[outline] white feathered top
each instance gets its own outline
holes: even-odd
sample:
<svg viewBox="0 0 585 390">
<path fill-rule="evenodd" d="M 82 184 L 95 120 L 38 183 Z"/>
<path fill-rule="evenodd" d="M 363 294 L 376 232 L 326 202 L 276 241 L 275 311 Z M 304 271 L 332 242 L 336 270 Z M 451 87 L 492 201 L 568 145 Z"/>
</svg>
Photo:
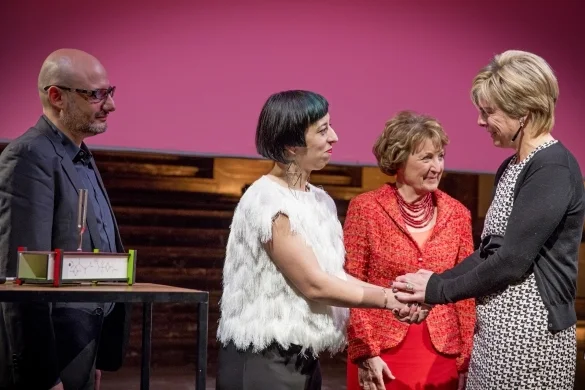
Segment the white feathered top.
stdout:
<svg viewBox="0 0 585 390">
<path fill-rule="evenodd" d="M 323 190 L 312 185 L 307 192 L 286 188 L 264 175 L 247 189 L 236 208 L 230 229 L 223 272 L 223 293 L 220 303 L 221 314 L 218 331 L 218 340 L 225 345 L 231 340 L 239 350 L 250 348 L 257 352 L 276 342 L 286 349 L 291 344 L 301 345 L 304 349 L 311 348 L 314 355 L 327 349 L 334 353 L 343 350 L 346 344 L 346 327 L 349 309 L 329 306 L 306 299 L 278 269 L 264 250 L 263 244 L 271 240 L 273 220 L 280 213 L 288 216 L 292 232 L 301 236 L 314 253 L 322 270 L 332 275 L 345 278 L 343 269 L 344 259 L 343 233 L 332 198 Z"/>
</svg>

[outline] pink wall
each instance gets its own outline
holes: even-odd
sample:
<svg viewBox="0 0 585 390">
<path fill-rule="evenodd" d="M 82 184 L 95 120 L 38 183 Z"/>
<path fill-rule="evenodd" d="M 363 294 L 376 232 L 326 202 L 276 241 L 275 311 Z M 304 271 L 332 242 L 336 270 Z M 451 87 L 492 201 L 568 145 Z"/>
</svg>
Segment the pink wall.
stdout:
<svg viewBox="0 0 585 390">
<path fill-rule="evenodd" d="M 116 99 L 118 111 L 111 115 L 109 132 L 88 141 L 94 147 L 121 147 L 201 154 L 246 156 L 255 157 L 254 132 L 259 109 L 269 94 L 284 89 L 301 88 L 320 92 L 330 100 L 333 124 L 341 139 L 333 154 L 334 162 L 374 164 L 371 147 L 385 120 L 401 109 L 412 109 L 438 116 L 452 138 L 447 157 L 448 170 L 493 172 L 509 151 L 495 150 L 488 135 L 476 125 L 476 112 L 468 97 L 472 76 L 496 53 L 513 47 L 535 52 L 546 58 L 557 72 L 561 91 L 554 134 L 574 151 L 585 172 L 585 151 L 579 112 L 585 102 L 584 52 L 582 43 L 584 6 L 578 1 L 504 1 L 278 0 L 167 0 L 35 1 L 3 1 L 0 7 L 0 81 L 4 94 L 0 108 L 0 139 L 13 139 L 34 123 L 41 111 L 36 90 L 36 80 L 40 64 L 49 52 L 60 47 L 74 47 L 89 51 L 101 59 L 118 89 Z"/>
</svg>

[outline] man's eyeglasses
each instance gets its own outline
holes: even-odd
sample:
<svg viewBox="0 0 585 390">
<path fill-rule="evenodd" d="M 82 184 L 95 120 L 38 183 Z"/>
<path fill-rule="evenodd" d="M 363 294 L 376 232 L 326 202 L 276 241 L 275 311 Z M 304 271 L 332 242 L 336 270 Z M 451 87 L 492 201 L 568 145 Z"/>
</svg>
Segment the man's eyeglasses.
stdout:
<svg viewBox="0 0 585 390">
<path fill-rule="evenodd" d="M 82 94 L 86 96 L 91 100 L 98 102 L 100 102 L 106 99 L 109 94 L 113 99 L 116 88 L 114 85 L 106 89 L 102 89 L 88 90 L 71 88 L 58 85 L 50 85 L 43 88 L 44 91 L 46 91 L 53 86 L 66 91 L 76 92 Z"/>
</svg>

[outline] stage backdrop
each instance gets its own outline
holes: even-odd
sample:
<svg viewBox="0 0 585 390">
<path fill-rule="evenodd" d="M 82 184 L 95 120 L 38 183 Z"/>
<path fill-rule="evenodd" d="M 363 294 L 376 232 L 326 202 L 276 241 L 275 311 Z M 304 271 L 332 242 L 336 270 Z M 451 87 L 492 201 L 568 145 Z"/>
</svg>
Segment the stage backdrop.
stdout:
<svg viewBox="0 0 585 390">
<path fill-rule="evenodd" d="M 117 111 L 111 115 L 108 133 L 87 141 L 92 147 L 150 150 L 201 155 L 257 157 L 254 145 L 255 124 L 263 102 L 273 92 L 288 89 L 307 89 L 319 92 L 329 100 L 332 122 L 340 140 L 333 153 L 333 163 L 374 165 L 371 148 L 385 121 L 401 109 L 412 109 L 438 117 L 452 139 L 447 154 L 447 170 L 456 171 L 494 172 L 508 152 L 493 148 L 489 135 L 476 125 L 477 115 L 468 95 L 473 76 L 495 54 L 508 49 L 521 49 L 535 52 L 549 61 L 559 78 L 560 91 L 554 134 L 577 155 L 585 170 L 585 152 L 581 112 L 585 104 L 584 50 L 583 45 L 585 7 L 578 1 L 367 0 L 165 0 L 98 0 L 5 0 L 0 6 L 0 86 L 4 92 L 0 109 L 0 140 L 11 140 L 35 123 L 41 112 L 35 85 L 40 65 L 49 52 L 62 47 L 80 48 L 97 56 L 108 69 L 112 84 L 117 86 Z"/>
</svg>

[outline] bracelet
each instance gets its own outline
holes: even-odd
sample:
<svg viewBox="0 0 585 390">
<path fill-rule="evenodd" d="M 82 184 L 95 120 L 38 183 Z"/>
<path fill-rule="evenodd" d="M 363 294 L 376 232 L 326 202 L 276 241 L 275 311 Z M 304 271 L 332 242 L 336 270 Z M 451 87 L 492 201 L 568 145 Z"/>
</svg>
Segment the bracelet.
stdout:
<svg viewBox="0 0 585 390">
<path fill-rule="evenodd" d="M 382 288 L 382 290 L 384 294 L 384 306 L 382 306 L 386 309 L 387 309 L 388 297 L 387 293 L 385 288 Z"/>
</svg>

